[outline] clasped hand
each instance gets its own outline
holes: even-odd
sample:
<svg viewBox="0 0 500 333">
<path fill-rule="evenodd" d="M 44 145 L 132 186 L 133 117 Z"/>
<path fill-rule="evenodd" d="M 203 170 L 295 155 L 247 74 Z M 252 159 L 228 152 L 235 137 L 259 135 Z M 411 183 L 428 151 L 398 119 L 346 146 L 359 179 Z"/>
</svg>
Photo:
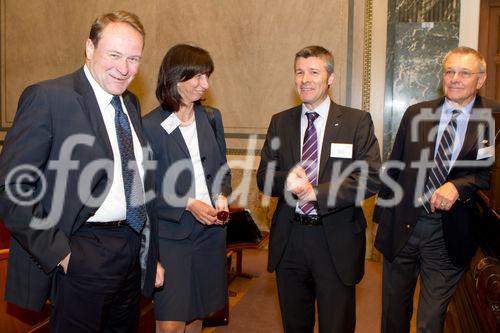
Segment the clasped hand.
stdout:
<svg viewBox="0 0 500 333">
<path fill-rule="evenodd" d="M 217 219 L 217 212 L 222 211 L 229 211 L 227 198 L 223 195 L 219 195 L 216 202 L 215 206 L 216 208 L 213 207 L 200 200 L 189 198 L 187 203 L 186 210 L 192 213 L 196 219 L 203 224 L 208 225 L 223 225 L 227 221 L 221 221 Z"/>
<path fill-rule="evenodd" d="M 450 182 L 446 182 L 441 186 L 433 193 L 431 198 L 429 202 L 433 213 L 437 210 L 449 211 L 453 205 L 459 197 L 459 193 L 454 184 Z"/>
<path fill-rule="evenodd" d="M 296 195 L 300 201 L 306 202 L 311 201 L 316 201 L 316 194 L 314 188 L 308 179 L 305 170 L 299 166 L 295 166 L 290 172 L 287 177 L 286 184 L 286 190 L 290 191 Z"/>
</svg>

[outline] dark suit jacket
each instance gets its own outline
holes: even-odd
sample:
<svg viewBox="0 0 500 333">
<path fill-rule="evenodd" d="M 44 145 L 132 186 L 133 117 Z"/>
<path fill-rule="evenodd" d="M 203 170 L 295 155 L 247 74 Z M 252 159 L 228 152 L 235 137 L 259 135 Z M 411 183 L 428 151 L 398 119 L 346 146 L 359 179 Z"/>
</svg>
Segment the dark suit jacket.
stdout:
<svg viewBox="0 0 500 333">
<path fill-rule="evenodd" d="M 83 170 L 98 159 L 106 159 L 112 169 L 113 155 L 104 123 L 93 91 L 82 68 L 69 75 L 30 86 L 22 93 L 12 128 L 8 131 L 0 158 L 0 214 L 12 235 L 10 250 L 6 292 L 6 299 L 23 307 L 40 310 L 50 293 L 52 274 L 59 262 L 70 250 L 70 242 L 72 235 L 97 209 L 104 198 L 103 194 L 112 176 L 112 170 L 109 177 L 102 167 L 91 177 L 84 179 Z M 157 255 L 157 228 L 153 221 L 149 220 L 143 231 L 143 250 L 140 257 L 149 262 L 142 261 L 144 294 L 151 294 L 154 287 Z M 145 147 L 145 140 L 142 136 L 139 105 L 136 96 L 126 91 L 123 98 L 139 140 Z M 17 204 L 9 194 L 17 181 L 31 203 Z M 35 217 L 47 219 L 48 226 L 40 228 L 39 223 L 30 228 L 30 222 Z M 11 177 L 14 168 L 21 168 L 28 177 Z M 82 184 L 89 192 L 80 196 L 78 188 Z M 151 188 L 152 182 L 146 178 L 145 190 Z M 91 197 L 102 199 L 95 204 L 90 204 Z M 148 158 L 147 152 L 144 157 L 146 162 Z M 72 163 L 63 159 L 72 159 Z M 66 175 L 64 169 L 70 170 Z"/>
<path fill-rule="evenodd" d="M 411 163 L 421 161 L 421 150 L 426 148 L 429 153 L 427 161 L 432 161 L 434 157 L 435 143 L 440 116 L 440 108 L 444 102 L 444 98 L 421 103 L 409 107 L 402 118 L 389 161 L 402 161 L 406 164 L 402 170 L 394 168 L 388 170 L 388 175 L 404 190 L 401 202 L 395 206 L 383 208 L 377 205 L 374 214 L 374 219 L 379 225 L 375 245 L 384 255 L 391 262 L 404 246 L 411 235 L 418 216 L 422 209 L 420 205 L 415 205 L 415 199 L 421 194 L 422 188 L 416 196 L 416 184 L 420 183 L 423 188 L 423 181 L 427 178 L 427 172 L 421 174 L 423 178 L 419 178 L 417 168 L 409 166 Z M 454 165 L 446 180 L 453 183 L 459 192 L 459 198 L 449 211 L 442 214 L 444 238 L 449 257 L 456 266 L 465 266 L 476 249 L 476 243 L 474 238 L 473 221 L 478 217 L 474 200 L 476 190 L 489 188 L 490 170 L 489 166 L 460 166 Z M 475 102 L 467 129 L 465 139 L 457 161 L 463 161 L 476 162 L 478 149 L 493 144 L 489 138 L 490 130 L 488 122 L 471 121 L 482 112 L 481 108 L 489 108 L 485 114 L 490 115 L 492 111 L 500 112 L 500 105 L 496 102 L 477 96 Z M 379 192 L 379 198 L 390 199 L 394 197 L 394 190 L 385 183 Z M 424 109 L 431 111 L 435 116 L 433 121 L 418 120 Z M 418 122 L 415 133 L 417 140 L 412 142 L 412 127 Z M 479 131 L 484 126 L 485 132 Z"/>
<path fill-rule="evenodd" d="M 360 200 L 375 193 L 378 189 L 378 172 L 380 165 L 379 148 L 370 114 L 359 110 L 338 105 L 332 102 L 330 108 L 326 124 L 320 160 L 317 191 L 319 213 L 323 218 L 323 227 L 325 231 L 332 260 L 339 275 L 344 284 L 352 285 L 360 281 L 364 273 L 365 239 L 366 222 L 359 201 L 356 201 L 358 189 L 362 190 Z M 270 193 L 264 193 L 280 198 L 271 224 L 268 268 L 270 272 L 275 270 L 280 261 L 287 243 L 291 227 L 290 221 L 295 211 L 295 201 L 290 206 L 285 200 L 285 195 L 292 195 L 285 190 L 286 179 L 290 170 L 300 162 L 301 133 L 300 128 L 301 105 L 277 114 L 272 117 L 265 142 L 261 154 L 261 160 L 257 174 L 259 190 L 264 191 L 266 183 L 266 173 L 274 169 L 274 176 L 267 181 L 273 181 Z M 352 159 L 330 157 L 331 143 L 345 143 L 353 145 Z M 355 162 L 364 162 L 364 173 L 359 168 L 347 170 Z M 338 185 L 338 191 L 333 202 L 329 192 Z M 280 148 L 273 147 L 272 140 L 279 138 Z M 346 172 L 346 178 L 340 179 L 334 176 Z M 366 181 L 365 190 L 359 185 Z"/>
<path fill-rule="evenodd" d="M 188 148 L 178 127 L 169 134 L 160 124 L 173 113 L 163 110 L 161 106 L 155 109 L 145 116 L 143 120 L 145 134 L 153 150 L 154 160 L 158 163 L 156 171 L 156 206 L 155 213 L 159 221 L 160 236 L 169 239 L 183 239 L 189 236 L 197 222 L 192 214 L 185 210 L 188 198 L 195 197 L 195 186 L 193 176 L 193 167 Z M 224 132 L 221 115 L 218 109 L 213 109 L 215 132 L 212 127 L 203 106 L 195 105 L 195 115 L 198 138 L 199 149 L 207 185 L 213 203 L 221 191 L 227 195 L 231 194 L 231 177 L 226 158 L 226 146 L 224 138 Z"/>
</svg>

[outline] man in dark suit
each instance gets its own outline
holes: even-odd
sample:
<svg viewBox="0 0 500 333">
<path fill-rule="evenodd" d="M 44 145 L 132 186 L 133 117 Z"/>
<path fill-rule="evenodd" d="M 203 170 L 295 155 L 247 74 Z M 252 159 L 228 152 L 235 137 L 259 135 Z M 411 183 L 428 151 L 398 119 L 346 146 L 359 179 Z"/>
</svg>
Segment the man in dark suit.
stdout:
<svg viewBox="0 0 500 333">
<path fill-rule="evenodd" d="M 417 280 L 420 276 L 420 294 L 417 321 L 417 332 L 442 332 L 447 305 L 467 264 L 474 253 L 476 245 L 473 235 L 473 222 L 478 218 L 474 199 L 475 191 L 489 188 L 490 167 L 494 152 L 494 127 L 491 112 L 500 110 L 500 104 L 477 95 L 486 78 L 486 66 L 484 58 L 475 50 L 465 47 L 458 47 L 447 54 L 443 62 L 443 98 L 410 106 L 404 115 L 397 133 L 390 159 L 391 163 L 400 163 L 386 169 L 388 177 L 380 191 L 374 215 L 378 228 L 375 245 L 384 255 L 383 275 L 382 318 L 382 332 L 409 332 L 413 306 L 413 297 Z"/>
<path fill-rule="evenodd" d="M 145 206 L 145 194 L 151 187 L 145 173 L 148 156 L 141 128 L 139 103 L 136 97 L 126 89 L 137 73 L 144 45 L 144 29 L 137 16 L 123 10 L 99 16 L 92 25 L 85 49 L 86 61 L 84 66 L 72 74 L 30 86 L 22 94 L 13 124 L 6 137 L 0 160 L 0 213 L 12 235 L 9 255 L 6 297 L 8 301 L 29 309 L 40 310 L 49 297 L 52 305 L 50 332 L 132 332 L 137 331 L 141 285 L 145 294 L 151 294 L 154 287 L 157 262 L 157 225 L 147 217 Z"/>
<path fill-rule="evenodd" d="M 317 302 L 319 326 L 319 332 L 355 332 L 355 285 L 364 275 L 365 235 L 366 222 L 359 202 L 378 190 L 378 171 L 380 164 L 379 148 L 369 113 L 335 104 L 329 97 L 328 90 L 334 80 L 333 57 L 329 51 L 319 46 L 309 46 L 299 51 L 295 57 L 295 83 L 298 94 L 303 104 L 277 114 L 272 117 L 261 155 L 257 176 L 259 189 L 266 194 L 280 198 L 272 220 L 270 235 L 268 271 L 276 271 L 277 282 L 282 318 L 285 332 L 313 333 L 315 322 L 315 306 Z"/>
</svg>

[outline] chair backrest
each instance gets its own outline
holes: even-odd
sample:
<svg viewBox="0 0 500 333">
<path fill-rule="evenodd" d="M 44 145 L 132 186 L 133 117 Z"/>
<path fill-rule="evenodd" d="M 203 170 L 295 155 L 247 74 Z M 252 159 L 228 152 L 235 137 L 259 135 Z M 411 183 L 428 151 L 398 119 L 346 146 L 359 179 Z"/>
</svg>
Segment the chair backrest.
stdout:
<svg viewBox="0 0 500 333">
<path fill-rule="evenodd" d="M 10 233 L 6 228 L 4 223 L 3 220 L 0 220 L 0 250 L 3 249 L 7 249 L 9 248 L 10 240 Z"/>
</svg>

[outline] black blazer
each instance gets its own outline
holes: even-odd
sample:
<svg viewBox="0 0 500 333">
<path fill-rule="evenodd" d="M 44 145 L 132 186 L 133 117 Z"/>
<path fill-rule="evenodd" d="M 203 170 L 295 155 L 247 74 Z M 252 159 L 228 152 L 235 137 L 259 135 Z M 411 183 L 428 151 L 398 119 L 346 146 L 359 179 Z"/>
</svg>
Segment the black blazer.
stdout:
<svg viewBox="0 0 500 333">
<path fill-rule="evenodd" d="M 428 157 L 427 161 L 433 161 L 437 128 L 439 123 L 441 106 L 444 102 L 444 98 L 417 104 L 409 107 L 403 116 L 389 160 L 404 162 L 405 166 L 402 170 L 394 168 L 388 170 L 388 175 L 403 189 L 403 195 L 400 203 L 391 207 L 381 207 L 377 205 L 374 212 L 374 221 L 379 224 L 375 245 L 384 255 L 391 262 L 404 246 L 411 235 L 418 216 L 422 209 L 420 205 L 415 205 L 415 199 L 422 191 L 415 195 L 417 182 L 423 184 L 423 180 L 427 178 L 427 172 L 421 174 L 419 179 L 417 168 L 409 166 L 413 162 L 421 161 L 421 151 L 427 149 Z M 446 180 L 453 183 L 459 192 L 459 198 L 448 212 L 442 212 L 444 238 L 449 257 L 456 266 L 462 266 L 466 265 L 474 253 L 477 245 L 474 237 L 473 222 L 478 216 L 474 198 L 476 190 L 489 188 L 490 172 L 490 166 L 460 166 L 454 165 Z M 489 139 L 491 129 L 488 122 L 471 121 L 468 124 L 463 146 L 456 161 L 476 161 L 478 149 L 496 144 Z M 471 120 L 484 111 L 487 115 L 500 111 L 500 104 L 477 95 L 471 115 Z M 379 198 L 388 200 L 395 196 L 392 188 L 384 184 L 379 192 Z M 413 121 L 425 111 L 432 112 L 435 116 L 432 121 Z M 412 123 L 418 122 L 416 141 L 412 139 Z M 484 134 L 480 129 L 484 127 Z"/>
<path fill-rule="evenodd" d="M 33 85 L 25 89 L 20 98 L 17 112 L 12 127 L 6 135 L 4 147 L 0 156 L 0 213 L 12 235 L 10 249 L 6 291 L 7 301 L 36 310 L 41 309 L 50 293 L 52 273 L 60 261 L 70 250 L 69 244 L 72 234 L 97 210 L 101 202 L 90 204 L 91 197 L 105 199 L 103 194 L 110 179 L 104 169 L 100 169 L 91 179 L 82 179 L 82 172 L 93 162 L 102 158 L 113 162 L 112 150 L 98 104 L 90 84 L 82 68 L 72 74 Z M 157 257 L 157 227 L 150 218 L 143 231 L 143 250 L 141 254 L 143 273 L 143 291 L 147 296 L 153 292 Z M 21 180 L 21 187 L 33 202 L 21 205 L 12 200 L 9 190 L 17 179 L 10 176 L 13 169 L 27 166 L 36 169 L 41 172 L 26 171 L 28 177 Z M 145 139 L 142 134 L 139 104 L 135 96 L 127 91 L 123 95 L 123 99 L 140 142 L 145 147 Z M 47 219 L 47 225 L 30 227 L 30 222 L 34 217 Z M 77 189 L 81 181 L 90 191 L 81 199 Z M 146 177 L 145 190 L 152 188 L 152 181 Z M 65 150 L 71 152 L 71 156 L 66 156 Z M 145 153 L 145 162 L 150 157 Z M 148 210 L 152 209 L 149 202 Z"/>
<path fill-rule="evenodd" d="M 356 199 L 360 182 L 366 182 L 367 186 L 358 199 L 363 199 L 377 192 L 379 184 L 378 173 L 380 165 L 379 148 L 370 114 L 362 111 L 331 103 L 324 134 L 319 170 L 317 193 L 319 213 L 323 218 L 323 225 L 326 235 L 332 260 L 339 275 L 344 284 L 352 285 L 360 281 L 364 273 L 365 239 L 366 222 L 360 204 Z M 290 192 L 285 191 L 286 179 L 290 170 L 301 160 L 300 151 L 300 129 L 301 105 L 274 115 L 271 120 L 261 155 L 261 160 L 257 173 L 257 180 L 259 189 L 269 195 L 280 198 L 272 220 L 270 235 L 268 270 L 273 272 L 279 263 L 285 249 L 291 228 L 290 220 L 295 212 L 295 201 L 290 207 L 285 200 L 285 196 L 291 196 Z M 331 143 L 345 143 L 353 145 L 352 159 L 345 159 L 330 157 Z M 273 173 L 271 193 L 266 193 L 266 175 L 269 172 Z M 364 163 L 366 173 L 360 172 L 359 168 L 347 170 L 353 162 Z M 339 186 L 331 186 L 334 173 L 347 172 L 345 179 L 334 179 L 332 183 Z M 333 203 L 329 194 L 334 188 L 338 190 Z M 275 149 L 278 141 L 280 146 Z"/>
<path fill-rule="evenodd" d="M 159 220 L 160 237 L 171 239 L 184 239 L 190 235 L 196 222 L 193 215 L 185 210 L 188 198 L 195 197 L 195 189 L 193 176 L 194 172 L 188 148 L 178 127 L 169 134 L 160 124 L 172 114 L 159 106 L 144 117 L 143 122 L 145 134 L 153 150 L 154 159 L 157 164 L 155 181 L 156 195 L 155 217 Z M 212 127 L 204 107 L 200 105 L 195 105 L 195 116 L 198 139 L 199 149 L 207 185 L 213 204 L 219 193 L 222 192 L 229 196 L 231 192 L 231 175 L 226 158 L 226 146 L 224 138 L 224 131 L 220 111 L 212 108 L 215 126 L 215 131 Z"/>
</svg>

